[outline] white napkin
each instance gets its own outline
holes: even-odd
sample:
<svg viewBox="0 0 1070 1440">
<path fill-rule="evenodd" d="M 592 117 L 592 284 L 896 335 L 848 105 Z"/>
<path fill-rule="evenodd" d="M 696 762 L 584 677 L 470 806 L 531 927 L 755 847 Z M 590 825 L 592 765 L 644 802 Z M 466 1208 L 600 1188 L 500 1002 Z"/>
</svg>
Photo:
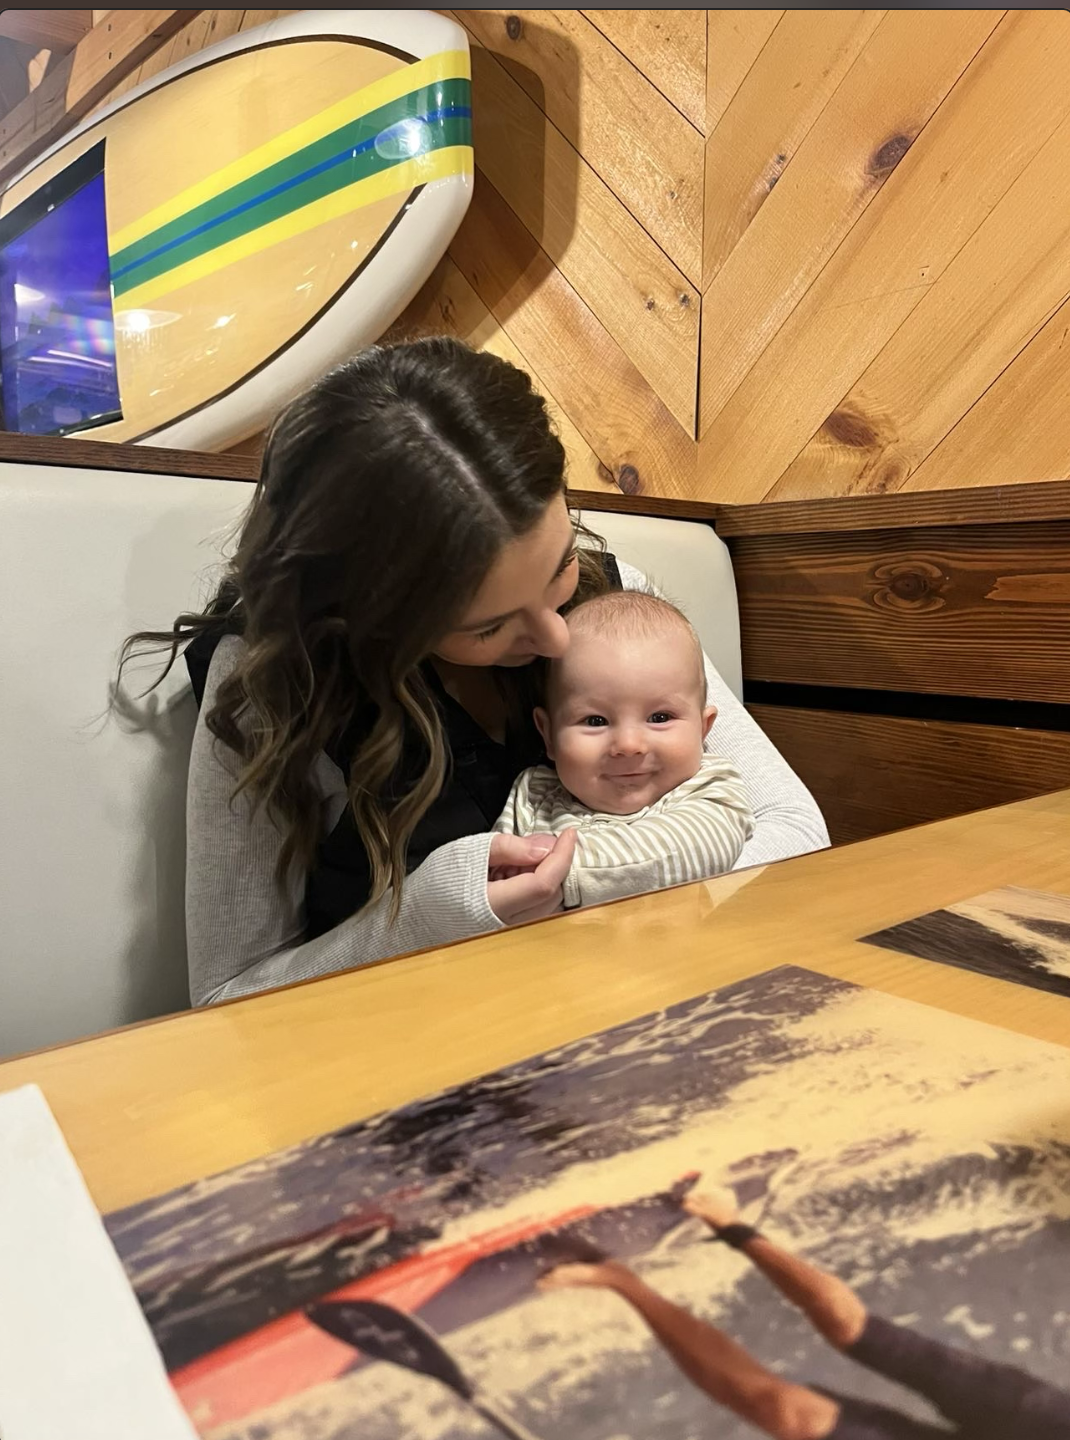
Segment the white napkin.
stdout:
<svg viewBox="0 0 1070 1440">
<path fill-rule="evenodd" d="M 167 1379 L 160 1354 L 75 1161 L 39 1088 L 29 1086 L 0 1094 L 0 1437 L 4 1440 L 196 1440 L 193 1429 Z"/>
</svg>

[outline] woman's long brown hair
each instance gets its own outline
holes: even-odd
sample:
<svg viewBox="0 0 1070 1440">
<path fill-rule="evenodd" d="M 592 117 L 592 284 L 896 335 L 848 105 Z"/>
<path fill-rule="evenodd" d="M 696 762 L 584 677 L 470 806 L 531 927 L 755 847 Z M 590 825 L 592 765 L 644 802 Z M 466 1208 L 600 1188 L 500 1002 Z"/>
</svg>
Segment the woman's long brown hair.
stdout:
<svg viewBox="0 0 1070 1440">
<path fill-rule="evenodd" d="M 374 347 L 323 378 L 279 416 L 266 443 L 260 478 L 221 587 L 205 612 L 181 614 L 170 630 L 141 632 L 125 641 L 119 667 L 144 649 L 169 648 L 165 675 L 186 643 L 208 633 L 240 633 L 245 642 L 236 666 L 218 686 L 205 723 L 242 760 L 234 795 L 247 793 L 271 815 L 284 837 L 277 878 L 311 867 L 318 842 L 320 809 L 312 778 L 317 755 L 360 712 L 374 717 L 349 764 L 349 801 L 373 871 L 372 902 L 392 887 L 395 912 L 400 900 L 408 840 L 443 786 L 450 760 L 438 710 L 420 666 L 466 609 L 504 545 L 533 528 L 564 489 L 564 452 L 528 375 L 504 361 L 442 336 L 386 348 Z M 426 761 L 422 773 L 399 794 L 397 783 L 406 738 L 417 737 Z M 578 600 L 607 587 L 600 563 L 582 550 Z M 503 670 L 501 682 L 525 698 L 532 677 Z"/>
</svg>

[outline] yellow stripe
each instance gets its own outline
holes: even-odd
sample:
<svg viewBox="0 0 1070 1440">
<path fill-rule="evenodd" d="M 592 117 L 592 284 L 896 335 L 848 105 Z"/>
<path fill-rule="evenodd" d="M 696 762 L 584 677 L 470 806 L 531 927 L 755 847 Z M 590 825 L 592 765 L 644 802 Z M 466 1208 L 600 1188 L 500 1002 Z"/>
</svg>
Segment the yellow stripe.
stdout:
<svg viewBox="0 0 1070 1440">
<path fill-rule="evenodd" d="M 394 194 L 452 176 L 474 173 L 472 151 L 468 146 L 454 146 L 416 157 L 336 192 L 194 259 L 122 295 L 120 315 L 123 311 L 142 308 L 157 299 L 232 264 L 256 254 L 275 244 L 306 232 L 322 224 Z"/>
<path fill-rule="evenodd" d="M 114 254 L 199 205 L 357 118 L 414 90 L 444 80 L 470 78 L 470 59 L 467 51 L 444 51 L 385 76 L 271 140 L 191 186 L 109 237 L 109 250 Z"/>
</svg>

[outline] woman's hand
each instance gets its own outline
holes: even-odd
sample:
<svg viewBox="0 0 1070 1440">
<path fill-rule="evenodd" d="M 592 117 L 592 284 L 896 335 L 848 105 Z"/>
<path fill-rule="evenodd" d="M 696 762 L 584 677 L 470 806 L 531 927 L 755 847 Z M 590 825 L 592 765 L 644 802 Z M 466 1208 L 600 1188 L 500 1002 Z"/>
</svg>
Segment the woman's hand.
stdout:
<svg viewBox="0 0 1070 1440">
<path fill-rule="evenodd" d="M 493 837 L 489 856 L 488 902 L 497 918 L 507 925 L 543 918 L 560 911 L 563 899 L 563 883 L 573 860 L 577 832 L 568 829 L 559 837 L 544 835 L 526 837 L 498 834 Z"/>
</svg>

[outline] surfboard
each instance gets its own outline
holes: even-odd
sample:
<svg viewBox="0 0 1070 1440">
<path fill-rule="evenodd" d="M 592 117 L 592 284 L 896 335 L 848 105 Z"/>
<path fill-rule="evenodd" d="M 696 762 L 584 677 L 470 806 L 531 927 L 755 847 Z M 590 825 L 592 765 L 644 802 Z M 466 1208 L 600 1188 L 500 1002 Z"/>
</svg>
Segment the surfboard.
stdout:
<svg viewBox="0 0 1070 1440">
<path fill-rule="evenodd" d="M 262 429 L 285 402 L 325 370 L 377 339 L 427 280 L 468 209 L 473 181 L 469 50 L 464 29 L 430 11 L 320 11 L 301 11 L 209 47 L 139 86 L 79 126 L 12 181 L 0 197 L 0 329 L 4 422 L 10 430 L 215 450 Z"/>
</svg>

